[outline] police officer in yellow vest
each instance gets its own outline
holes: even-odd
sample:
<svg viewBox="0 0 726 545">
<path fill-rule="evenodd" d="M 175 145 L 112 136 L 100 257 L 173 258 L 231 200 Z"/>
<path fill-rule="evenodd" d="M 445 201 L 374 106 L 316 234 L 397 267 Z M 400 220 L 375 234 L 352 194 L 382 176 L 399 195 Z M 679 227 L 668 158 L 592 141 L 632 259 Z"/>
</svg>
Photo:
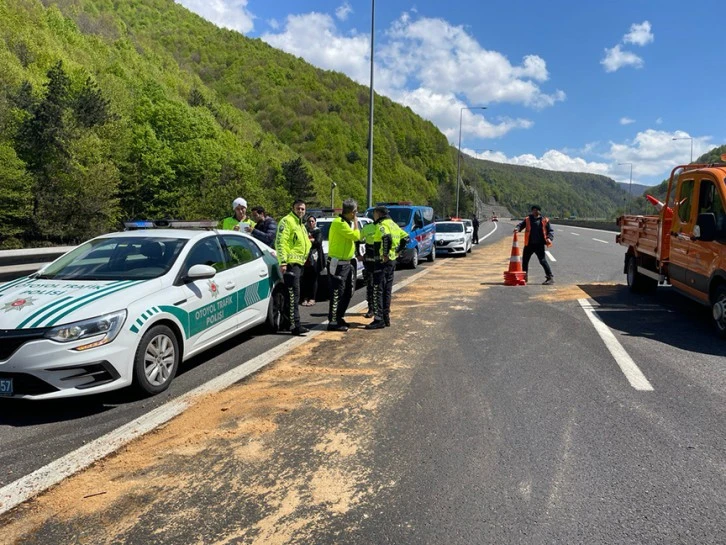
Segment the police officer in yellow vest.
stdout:
<svg viewBox="0 0 726 545">
<path fill-rule="evenodd" d="M 330 282 L 329 323 L 327 327 L 328 331 L 348 331 L 348 324 L 343 318 L 350 302 L 357 273 L 351 262 L 355 254 L 356 242 L 360 240 L 360 230 L 358 229 L 356 217 L 357 211 L 357 202 L 352 199 L 346 199 L 343 203 L 342 211 L 339 217 L 332 221 L 329 230 L 329 238 L 328 257 L 326 265 Z"/>
<path fill-rule="evenodd" d="M 362 226 L 361 231 L 361 240 L 365 245 L 366 252 L 363 258 L 364 267 L 363 278 L 366 285 L 366 299 L 368 307 L 365 318 L 374 318 L 374 308 L 375 304 L 373 295 L 374 291 L 373 275 L 375 270 L 376 252 L 372 242 L 378 227 L 375 223 L 369 222 Z M 371 240 L 370 250 L 366 241 Z"/>
<path fill-rule="evenodd" d="M 296 200 L 293 204 L 291 212 L 279 221 L 275 243 L 275 248 L 283 279 L 287 292 L 283 309 L 283 323 L 292 327 L 291 331 L 293 335 L 303 335 L 310 330 L 301 325 L 298 305 L 300 297 L 300 282 L 304 264 L 310 252 L 311 244 L 303 220 L 306 210 L 306 204 L 301 200 Z"/>
<path fill-rule="evenodd" d="M 378 228 L 366 239 L 366 254 L 373 254 L 375 261 L 373 277 L 374 321 L 367 325 L 365 329 L 379 329 L 390 326 L 390 308 L 394 275 L 396 264 L 396 259 L 401 250 L 407 245 L 409 238 L 407 233 L 403 230 L 389 217 L 387 207 L 379 206 L 374 209 L 374 225 Z"/>
<path fill-rule="evenodd" d="M 247 217 L 247 201 L 243 198 L 237 197 L 232 204 L 234 215 L 223 219 L 221 228 L 224 230 L 233 230 L 251 233 L 255 226 L 255 222 Z"/>
</svg>

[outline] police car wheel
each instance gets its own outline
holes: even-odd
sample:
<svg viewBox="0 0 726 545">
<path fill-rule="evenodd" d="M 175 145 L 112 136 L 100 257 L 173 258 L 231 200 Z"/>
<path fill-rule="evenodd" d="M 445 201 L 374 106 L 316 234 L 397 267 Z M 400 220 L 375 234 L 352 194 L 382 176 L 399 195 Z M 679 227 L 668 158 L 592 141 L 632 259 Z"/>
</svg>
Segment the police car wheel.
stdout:
<svg viewBox="0 0 726 545">
<path fill-rule="evenodd" d="M 178 367 L 180 354 L 178 341 L 175 334 L 169 327 L 162 325 L 157 325 L 148 330 L 141 339 L 136 352 L 134 363 L 134 386 L 143 393 L 152 395 L 157 394 L 167 389 L 175 376 Z"/>
<path fill-rule="evenodd" d="M 418 265 L 419 260 L 418 249 L 415 249 L 413 253 L 412 258 L 410 264 L 410 268 L 412 269 L 416 269 Z"/>
<path fill-rule="evenodd" d="M 431 251 L 427 258 L 429 262 L 434 262 L 436 259 L 436 251 L 435 247 L 432 247 Z"/>
<path fill-rule="evenodd" d="M 282 314 L 285 294 L 283 289 L 278 288 L 272 293 L 268 307 L 268 311 L 266 324 L 268 331 L 274 333 L 280 331 L 282 328 Z"/>
</svg>

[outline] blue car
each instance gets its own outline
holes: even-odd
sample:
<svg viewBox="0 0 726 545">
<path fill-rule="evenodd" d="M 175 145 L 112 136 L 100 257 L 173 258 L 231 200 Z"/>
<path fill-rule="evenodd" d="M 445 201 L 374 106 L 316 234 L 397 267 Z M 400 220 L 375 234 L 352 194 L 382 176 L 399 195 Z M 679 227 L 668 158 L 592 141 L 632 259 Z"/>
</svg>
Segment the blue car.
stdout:
<svg viewBox="0 0 726 545">
<path fill-rule="evenodd" d="M 409 243 L 399 259 L 399 263 L 406 264 L 411 268 L 415 269 L 421 259 L 426 258 L 432 263 L 436 258 L 435 245 L 435 237 L 436 229 L 434 221 L 434 209 L 428 206 L 414 205 L 406 203 L 377 203 L 388 207 L 391 219 L 410 235 Z M 373 207 L 366 211 L 366 217 L 373 219 Z"/>
</svg>

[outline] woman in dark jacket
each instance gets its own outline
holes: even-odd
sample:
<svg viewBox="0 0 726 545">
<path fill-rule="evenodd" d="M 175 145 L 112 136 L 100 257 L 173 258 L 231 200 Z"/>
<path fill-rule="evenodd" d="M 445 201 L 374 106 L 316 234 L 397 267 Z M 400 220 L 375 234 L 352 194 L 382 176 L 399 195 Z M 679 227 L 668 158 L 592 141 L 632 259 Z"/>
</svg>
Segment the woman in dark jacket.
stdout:
<svg viewBox="0 0 726 545">
<path fill-rule="evenodd" d="M 315 217 L 309 216 L 305 223 L 311 243 L 311 249 L 307 260 L 304 266 L 301 287 L 301 299 L 300 304 L 303 306 L 311 306 L 315 304 L 315 299 L 318 287 L 318 281 L 320 274 L 324 266 L 324 257 L 322 243 L 322 232 L 317 226 L 317 221 Z"/>
</svg>

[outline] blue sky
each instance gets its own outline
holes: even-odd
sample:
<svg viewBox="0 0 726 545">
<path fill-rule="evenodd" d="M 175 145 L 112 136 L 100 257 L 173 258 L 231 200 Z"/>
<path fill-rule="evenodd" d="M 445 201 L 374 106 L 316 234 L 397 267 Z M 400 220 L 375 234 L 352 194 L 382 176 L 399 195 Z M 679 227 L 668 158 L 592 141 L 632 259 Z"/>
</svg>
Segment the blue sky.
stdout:
<svg viewBox="0 0 726 545">
<path fill-rule="evenodd" d="M 606 2 L 512 0 L 505 2 L 377 0 L 375 8 L 375 91 L 409 107 L 436 124 L 456 147 L 461 127 L 462 150 L 485 159 L 556 170 L 594 172 L 628 183 L 632 166 L 634 183 L 653 185 L 666 178 L 675 165 L 689 162 L 692 142 L 694 157 L 726 142 L 726 130 L 722 125 L 726 51 L 719 22 L 723 4 L 710 0 L 688 3 L 672 0 L 614 0 Z M 230 28 L 301 57 L 316 66 L 342 72 L 362 84 L 369 85 L 371 13 L 371 0 L 177 0 L 180 4 L 220 26 Z M 487 110 L 461 110 L 484 105 Z"/>
</svg>

